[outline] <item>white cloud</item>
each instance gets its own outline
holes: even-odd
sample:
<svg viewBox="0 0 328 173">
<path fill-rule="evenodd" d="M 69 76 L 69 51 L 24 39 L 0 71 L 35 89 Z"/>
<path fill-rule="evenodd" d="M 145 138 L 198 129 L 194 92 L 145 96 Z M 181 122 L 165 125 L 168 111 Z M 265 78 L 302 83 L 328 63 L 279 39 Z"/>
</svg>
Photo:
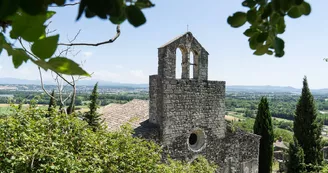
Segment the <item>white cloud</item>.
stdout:
<svg viewBox="0 0 328 173">
<path fill-rule="evenodd" d="M 115 81 L 120 80 L 118 79 L 122 76 L 120 74 L 107 71 L 103 70 L 99 71 L 95 71 L 92 76 L 93 79 L 96 79 L 108 81 Z"/>
<path fill-rule="evenodd" d="M 82 53 L 85 57 L 89 57 L 93 55 L 93 52 L 87 51 Z"/>
<path fill-rule="evenodd" d="M 145 77 L 145 75 L 142 70 L 132 70 L 131 69 L 130 74 L 134 76 L 134 77 L 143 78 Z"/>
<path fill-rule="evenodd" d="M 132 74 L 132 78 L 131 81 L 139 83 L 143 83 L 148 81 L 148 76 L 144 74 L 145 73 L 141 70 L 131 70 L 130 73 L 131 76 Z"/>
<path fill-rule="evenodd" d="M 115 65 L 115 68 L 119 69 L 123 69 L 123 66 L 121 65 Z"/>
</svg>

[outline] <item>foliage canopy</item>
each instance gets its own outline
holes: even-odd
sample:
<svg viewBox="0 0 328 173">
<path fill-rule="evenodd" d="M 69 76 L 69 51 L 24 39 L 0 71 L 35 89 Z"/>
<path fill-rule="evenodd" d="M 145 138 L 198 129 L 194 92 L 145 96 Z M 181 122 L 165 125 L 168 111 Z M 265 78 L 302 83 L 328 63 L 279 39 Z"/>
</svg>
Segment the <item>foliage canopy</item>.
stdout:
<svg viewBox="0 0 328 173">
<path fill-rule="evenodd" d="M 318 122 L 317 116 L 317 112 L 313 97 L 308 86 L 307 78 L 305 76 L 303 82 L 302 94 L 299 100 L 296 108 L 294 124 L 294 134 L 299 144 L 302 148 L 304 152 L 304 162 L 307 164 L 317 165 L 321 165 L 323 160 L 322 145 L 322 139 L 321 135 L 322 127 L 322 122 Z"/>
<path fill-rule="evenodd" d="M 0 26 L 2 30 L 0 33 L 0 55 L 3 50 L 7 51 L 8 56 L 11 56 L 15 68 L 19 67 L 24 63 L 30 61 L 45 70 L 50 70 L 61 74 L 76 75 L 90 76 L 87 72 L 80 67 L 80 65 L 70 59 L 55 54 L 59 44 L 59 35 L 50 35 L 45 31 L 49 23 L 47 23 L 56 12 L 49 10 L 49 6 L 66 6 L 66 0 L 0 0 Z M 74 4 L 79 4 L 79 9 L 77 15 L 77 21 L 84 13 L 86 18 L 91 18 L 96 16 L 102 19 L 107 19 L 114 24 L 120 24 L 127 19 L 129 23 L 135 27 L 138 27 L 146 22 L 146 18 L 141 10 L 147 8 L 153 7 L 154 5 L 151 1 L 147 0 L 81 0 L 80 2 Z M 10 40 L 18 40 L 21 45 L 21 48 L 16 48 Z M 31 44 L 31 48 L 30 49 L 23 45 L 25 41 Z M 11 29 L 9 35 L 5 33 L 9 25 Z"/>
<path fill-rule="evenodd" d="M 271 173 L 272 171 L 273 150 L 273 143 L 274 137 L 272 123 L 271 116 L 267 99 L 264 97 L 262 97 L 258 107 L 258 111 L 255 119 L 254 128 L 254 133 L 260 135 L 261 137 L 260 141 L 259 158 L 259 172 L 264 173 Z"/>
<path fill-rule="evenodd" d="M 54 111 L 50 117 L 44 117 L 49 111 L 31 107 L 30 109 L 21 110 L 15 109 L 15 112 L 7 116 L 0 116 L 0 163 L 1 171 L 6 172 L 18 172 L 22 173 L 33 172 L 131 172 L 159 172 L 163 173 L 178 172 L 186 173 L 201 172 L 214 172 L 216 167 L 201 157 L 198 161 L 191 164 L 179 161 L 168 159 L 167 163 L 163 163 L 161 159 L 162 155 L 160 146 L 150 141 L 132 137 L 132 129 L 127 126 L 123 126 L 119 132 L 109 132 L 104 128 L 100 128 L 95 132 L 90 128 L 86 122 L 79 119 L 73 114 L 68 115 L 59 113 Z"/>
<path fill-rule="evenodd" d="M 285 44 L 284 40 L 277 35 L 283 34 L 286 28 L 285 17 L 296 18 L 309 15 L 311 12 L 311 8 L 310 4 L 303 0 L 245 0 L 242 2 L 242 6 L 248 8 L 248 12 L 243 12 L 239 11 L 228 17 L 227 21 L 231 27 L 237 28 L 244 25 L 247 21 L 251 26 L 246 30 L 245 29 L 244 35 L 249 38 L 249 47 L 253 50 L 255 50 L 253 54 L 256 55 L 262 55 L 266 54 L 271 55 L 275 54 L 276 57 L 281 57 L 285 54 L 284 50 Z"/>
</svg>

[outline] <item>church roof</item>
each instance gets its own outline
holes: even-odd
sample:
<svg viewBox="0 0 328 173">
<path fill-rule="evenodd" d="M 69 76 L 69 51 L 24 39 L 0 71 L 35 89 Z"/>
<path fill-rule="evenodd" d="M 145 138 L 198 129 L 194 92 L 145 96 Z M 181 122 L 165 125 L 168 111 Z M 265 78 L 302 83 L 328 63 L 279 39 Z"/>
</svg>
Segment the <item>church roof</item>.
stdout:
<svg viewBox="0 0 328 173">
<path fill-rule="evenodd" d="M 134 129 L 135 136 L 141 136 L 147 139 L 148 138 L 155 139 L 159 132 L 158 131 L 157 127 L 156 127 L 148 121 L 149 115 L 149 101 L 136 99 L 124 104 L 110 104 L 102 108 L 101 108 L 100 112 L 105 122 L 108 126 L 108 129 L 111 131 L 119 130 L 121 125 L 128 124 Z"/>
<path fill-rule="evenodd" d="M 202 47 L 202 46 L 198 41 L 193 35 L 191 32 L 185 32 L 185 33 L 176 37 L 172 39 L 166 43 L 159 47 L 160 48 L 158 49 L 163 48 L 180 39 L 189 34 L 190 35 L 191 35 L 196 42 L 198 44 L 208 53 L 206 54 L 209 54 L 204 47 Z"/>
</svg>

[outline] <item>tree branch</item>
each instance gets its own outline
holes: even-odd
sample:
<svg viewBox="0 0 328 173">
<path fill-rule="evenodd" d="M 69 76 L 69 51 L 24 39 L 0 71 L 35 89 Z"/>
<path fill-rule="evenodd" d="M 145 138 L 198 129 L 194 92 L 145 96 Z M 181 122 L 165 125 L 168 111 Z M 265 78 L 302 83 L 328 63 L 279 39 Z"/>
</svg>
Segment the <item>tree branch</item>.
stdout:
<svg viewBox="0 0 328 173">
<path fill-rule="evenodd" d="M 66 46 L 97 46 L 105 44 L 112 43 L 119 37 L 121 32 L 120 29 L 120 25 L 117 25 L 116 32 L 117 32 L 115 36 L 111 39 L 107 41 L 96 43 L 60 43 L 57 45 Z"/>
<path fill-rule="evenodd" d="M 42 90 L 51 98 L 55 99 L 53 100 L 58 100 L 50 94 L 47 90 L 45 90 L 44 86 L 43 79 L 41 71 L 41 69 L 42 68 L 38 67 L 40 77 L 41 85 Z"/>
<path fill-rule="evenodd" d="M 70 6 L 74 6 L 80 4 L 80 2 L 75 2 L 77 3 L 65 4 L 58 6 L 48 6 L 51 7 L 61 7 Z"/>
</svg>

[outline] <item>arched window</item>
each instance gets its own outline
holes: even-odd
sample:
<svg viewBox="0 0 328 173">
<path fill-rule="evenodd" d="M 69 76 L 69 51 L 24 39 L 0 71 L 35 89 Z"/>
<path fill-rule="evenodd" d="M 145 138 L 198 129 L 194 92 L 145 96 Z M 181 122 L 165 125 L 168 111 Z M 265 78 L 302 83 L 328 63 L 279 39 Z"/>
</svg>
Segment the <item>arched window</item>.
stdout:
<svg viewBox="0 0 328 173">
<path fill-rule="evenodd" d="M 198 77 L 198 68 L 199 70 L 198 63 L 198 56 L 197 52 L 191 50 L 190 55 L 190 78 L 197 79 Z"/>
<path fill-rule="evenodd" d="M 175 75 L 176 79 L 181 79 L 182 77 L 182 59 L 183 53 L 181 48 L 177 48 L 176 53 L 176 61 L 175 59 L 176 63 L 176 68 Z"/>
<path fill-rule="evenodd" d="M 189 59 L 190 64 L 189 71 L 189 75 L 190 79 L 193 79 L 194 77 L 194 55 L 193 51 L 190 51 L 190 61 Z"/>
</svg>

